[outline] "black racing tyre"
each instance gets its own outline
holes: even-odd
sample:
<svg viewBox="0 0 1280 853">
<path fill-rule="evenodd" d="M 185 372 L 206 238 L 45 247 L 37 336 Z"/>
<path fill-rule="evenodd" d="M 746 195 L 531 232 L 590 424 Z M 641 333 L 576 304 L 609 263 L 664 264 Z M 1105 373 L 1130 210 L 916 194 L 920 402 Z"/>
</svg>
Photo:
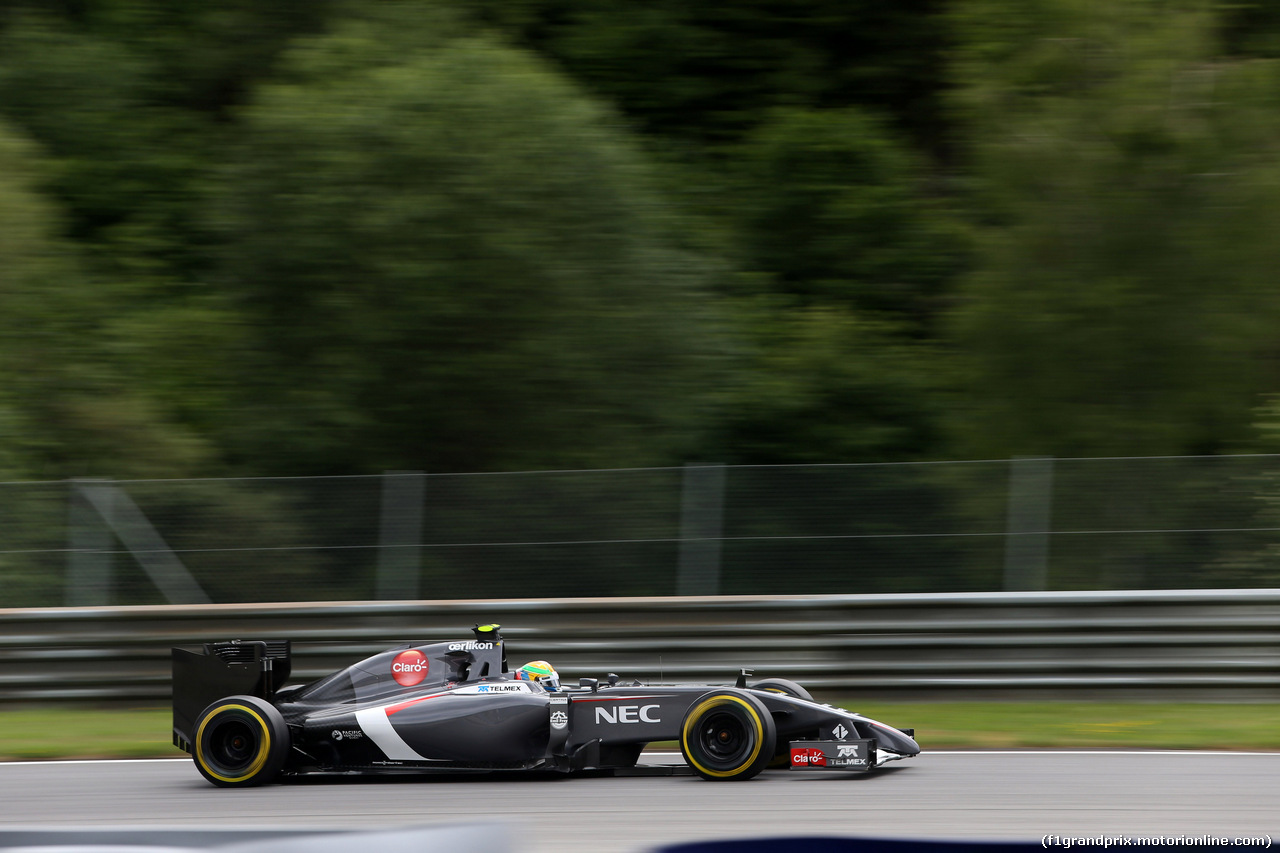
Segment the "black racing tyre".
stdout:
<svg viewBox="0 0 1280 853">
<path fill-rule="evenodd" d="M 290 748 L 289 730 L 280 712 L 268 702 L 255 696 L 239 695 L 222 699 L 208 706 L 198 717 L 192 752 L 197 769 L 209 782 L 221 787 L 245 787 L 265 784 L 275 778 L 283 767 Z"/>
<path fill-rule="evenodd" d="M 680 741 L 681 750 L 687 763 L 703 778 L 715 780 L 745 780 L 753 777 L 764 769 L 774 754 L 776 728 L 771 715 L 759 699 L 746 692 L 724 689 L 703 695 L 692 705 L 682 721 Z"/>
<path fill-rule="evenodd" d="M 771 692 L 789 696 L 813 702 L 812 696 L 806 688 L 791 680 L 780 678 L 768 678 L 750 686 L 754 689 Z M 784 769 L 790 766 L 790 754 L 789 743 L 785 740 L 776 745 L 774 755 L 768 766 L 771 769 Z"/>
<path fill-rule="evenodd" d="M 767 678 L 751 686 L 752 689 L 761 690 L 782 694 L 808 701 L 814 701 L 808 690 L 796 682 L 781 678 Z"/>
</svg>

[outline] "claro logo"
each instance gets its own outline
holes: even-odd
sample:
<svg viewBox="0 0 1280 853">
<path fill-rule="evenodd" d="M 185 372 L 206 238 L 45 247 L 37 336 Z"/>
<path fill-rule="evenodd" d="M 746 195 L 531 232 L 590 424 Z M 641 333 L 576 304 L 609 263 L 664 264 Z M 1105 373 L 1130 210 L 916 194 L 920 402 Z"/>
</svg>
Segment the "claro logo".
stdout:
<svg viewBox="0 0 1280 853">
<path fill-rule="evenodd" d="M 633 705 L 626 705 L 610 707 L 599 706 L 595 707 L 595 721 L 598 725 L 602 723 L 615 724 L 654 723 L 661 722 L 658 713 L 660 706 L 655 704 L 641 706 Z"/>
<path fill-rule="evenodd" d="M 806 766 L 826 766 L 827 763 L 825 754 L 821 748 L 791 748 L 791 762 L 793 765 Z"/>
<path fill-rule="evenodd" d="M 429 664 L 428 659 L 420 652 L 416 650 L 408 650 L 401 653 L 394 658 L 391 667 L 392 674 L 396 682 L 403 686 L 415 686 L 424 680 L 428 674 Z"/>
</svg>

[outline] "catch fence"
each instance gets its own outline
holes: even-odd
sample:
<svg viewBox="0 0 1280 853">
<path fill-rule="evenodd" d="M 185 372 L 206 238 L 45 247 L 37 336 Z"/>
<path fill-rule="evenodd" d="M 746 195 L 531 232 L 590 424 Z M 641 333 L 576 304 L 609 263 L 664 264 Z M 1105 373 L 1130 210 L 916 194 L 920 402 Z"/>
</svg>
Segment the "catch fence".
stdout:
<svg viewBox="0 0 1280 853">
<path fill-rule="evenodd" d="M 1280 457 L 1265 455 L 1120 459 L 1053 459 L 858 465 L 750 466 L 692 465 L 672 468 L 477 474 L 388 473 L 382 476 L 124 481 L 94 480 L 0 484 L 0 607 L 28 607 L 359 600 L 684 595 L 802 595 L 1179 588 L 1252 588 L 1280 586 Z"/>
</svg>

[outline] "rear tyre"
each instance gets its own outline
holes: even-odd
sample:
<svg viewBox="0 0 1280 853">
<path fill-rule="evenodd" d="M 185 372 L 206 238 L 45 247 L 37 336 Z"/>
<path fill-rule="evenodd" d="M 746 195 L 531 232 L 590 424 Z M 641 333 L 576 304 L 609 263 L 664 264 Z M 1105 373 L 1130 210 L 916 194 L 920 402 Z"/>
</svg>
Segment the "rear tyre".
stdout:
<svg viewBox="0 0 1280 853">
<path fill-rule="evenodd" d="M 264 784 L 275 778 L 283 767 L 290 748 L 289 730 L 280 712 L 271 704 L 257 697 L 245 695 L 236 695 L 214 702 L 198 716 L 192 753 L 197 769 L 208 781 L 220 787 L 246 787 Z"/>
<path fill-rule="evenodd" d="M 776 728 L 772 717 L 760 700 L 748 693 L 725 689 L 709 693 L 699 698 L 686 714 L 681 726 L 680 746 L 686 762 L 703 778 L 715 780 L 745 780 L 753 777 L 763 770 L 773 756 L 776 737 Z"/>
</svg>

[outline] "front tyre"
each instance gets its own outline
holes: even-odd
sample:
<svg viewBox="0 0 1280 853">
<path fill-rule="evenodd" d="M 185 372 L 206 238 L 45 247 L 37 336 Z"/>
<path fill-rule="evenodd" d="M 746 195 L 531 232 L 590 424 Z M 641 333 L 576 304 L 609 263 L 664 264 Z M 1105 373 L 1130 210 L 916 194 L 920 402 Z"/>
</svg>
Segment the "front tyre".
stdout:
<svg viewBox="0 0 1280 853">
<path fill-rule="evenodd" d="M 289 731 L 280 712 L 271 704 L 257 697 L 245 695 L 236 695 L 214 702 L 198 716 L 192 753 L 197 769 L 209 782 L 221 787 L 244 787 L 260 785 L 271 781 L 282 769 L 290 748 Z"/>
<path fill-rule="evenodd" d="M 776 728 L 772 717 L 760 700 L 748 693 L 725 689 L 709 693 L 699 698 L 686 714 L 681 726 L 680 747 L 686 761 L 702 778 L 716 780 L 750 779 L 763 770 L 773 756 L 776 737 Z"/>
<path fill-rule="evenodd" d="M 812 702 L 813 698 L 807 689 L 793 681 L 781 678 L 766 678 L 750 687 L 754 689 L 777 693 Z"/>
<path fill-rule="evenodd" d="M 784 678 L 766 678 L 750 686 L 755 689 L 788 696 L 812 702 L 813 698 L 807 689 L 795 682 Z M 769 764 L 769 769 L 787 769 L 790 765 L 790 755 L 789 744 L 786 740 L 776 745 L 774 757 Z"/>
</svg>

